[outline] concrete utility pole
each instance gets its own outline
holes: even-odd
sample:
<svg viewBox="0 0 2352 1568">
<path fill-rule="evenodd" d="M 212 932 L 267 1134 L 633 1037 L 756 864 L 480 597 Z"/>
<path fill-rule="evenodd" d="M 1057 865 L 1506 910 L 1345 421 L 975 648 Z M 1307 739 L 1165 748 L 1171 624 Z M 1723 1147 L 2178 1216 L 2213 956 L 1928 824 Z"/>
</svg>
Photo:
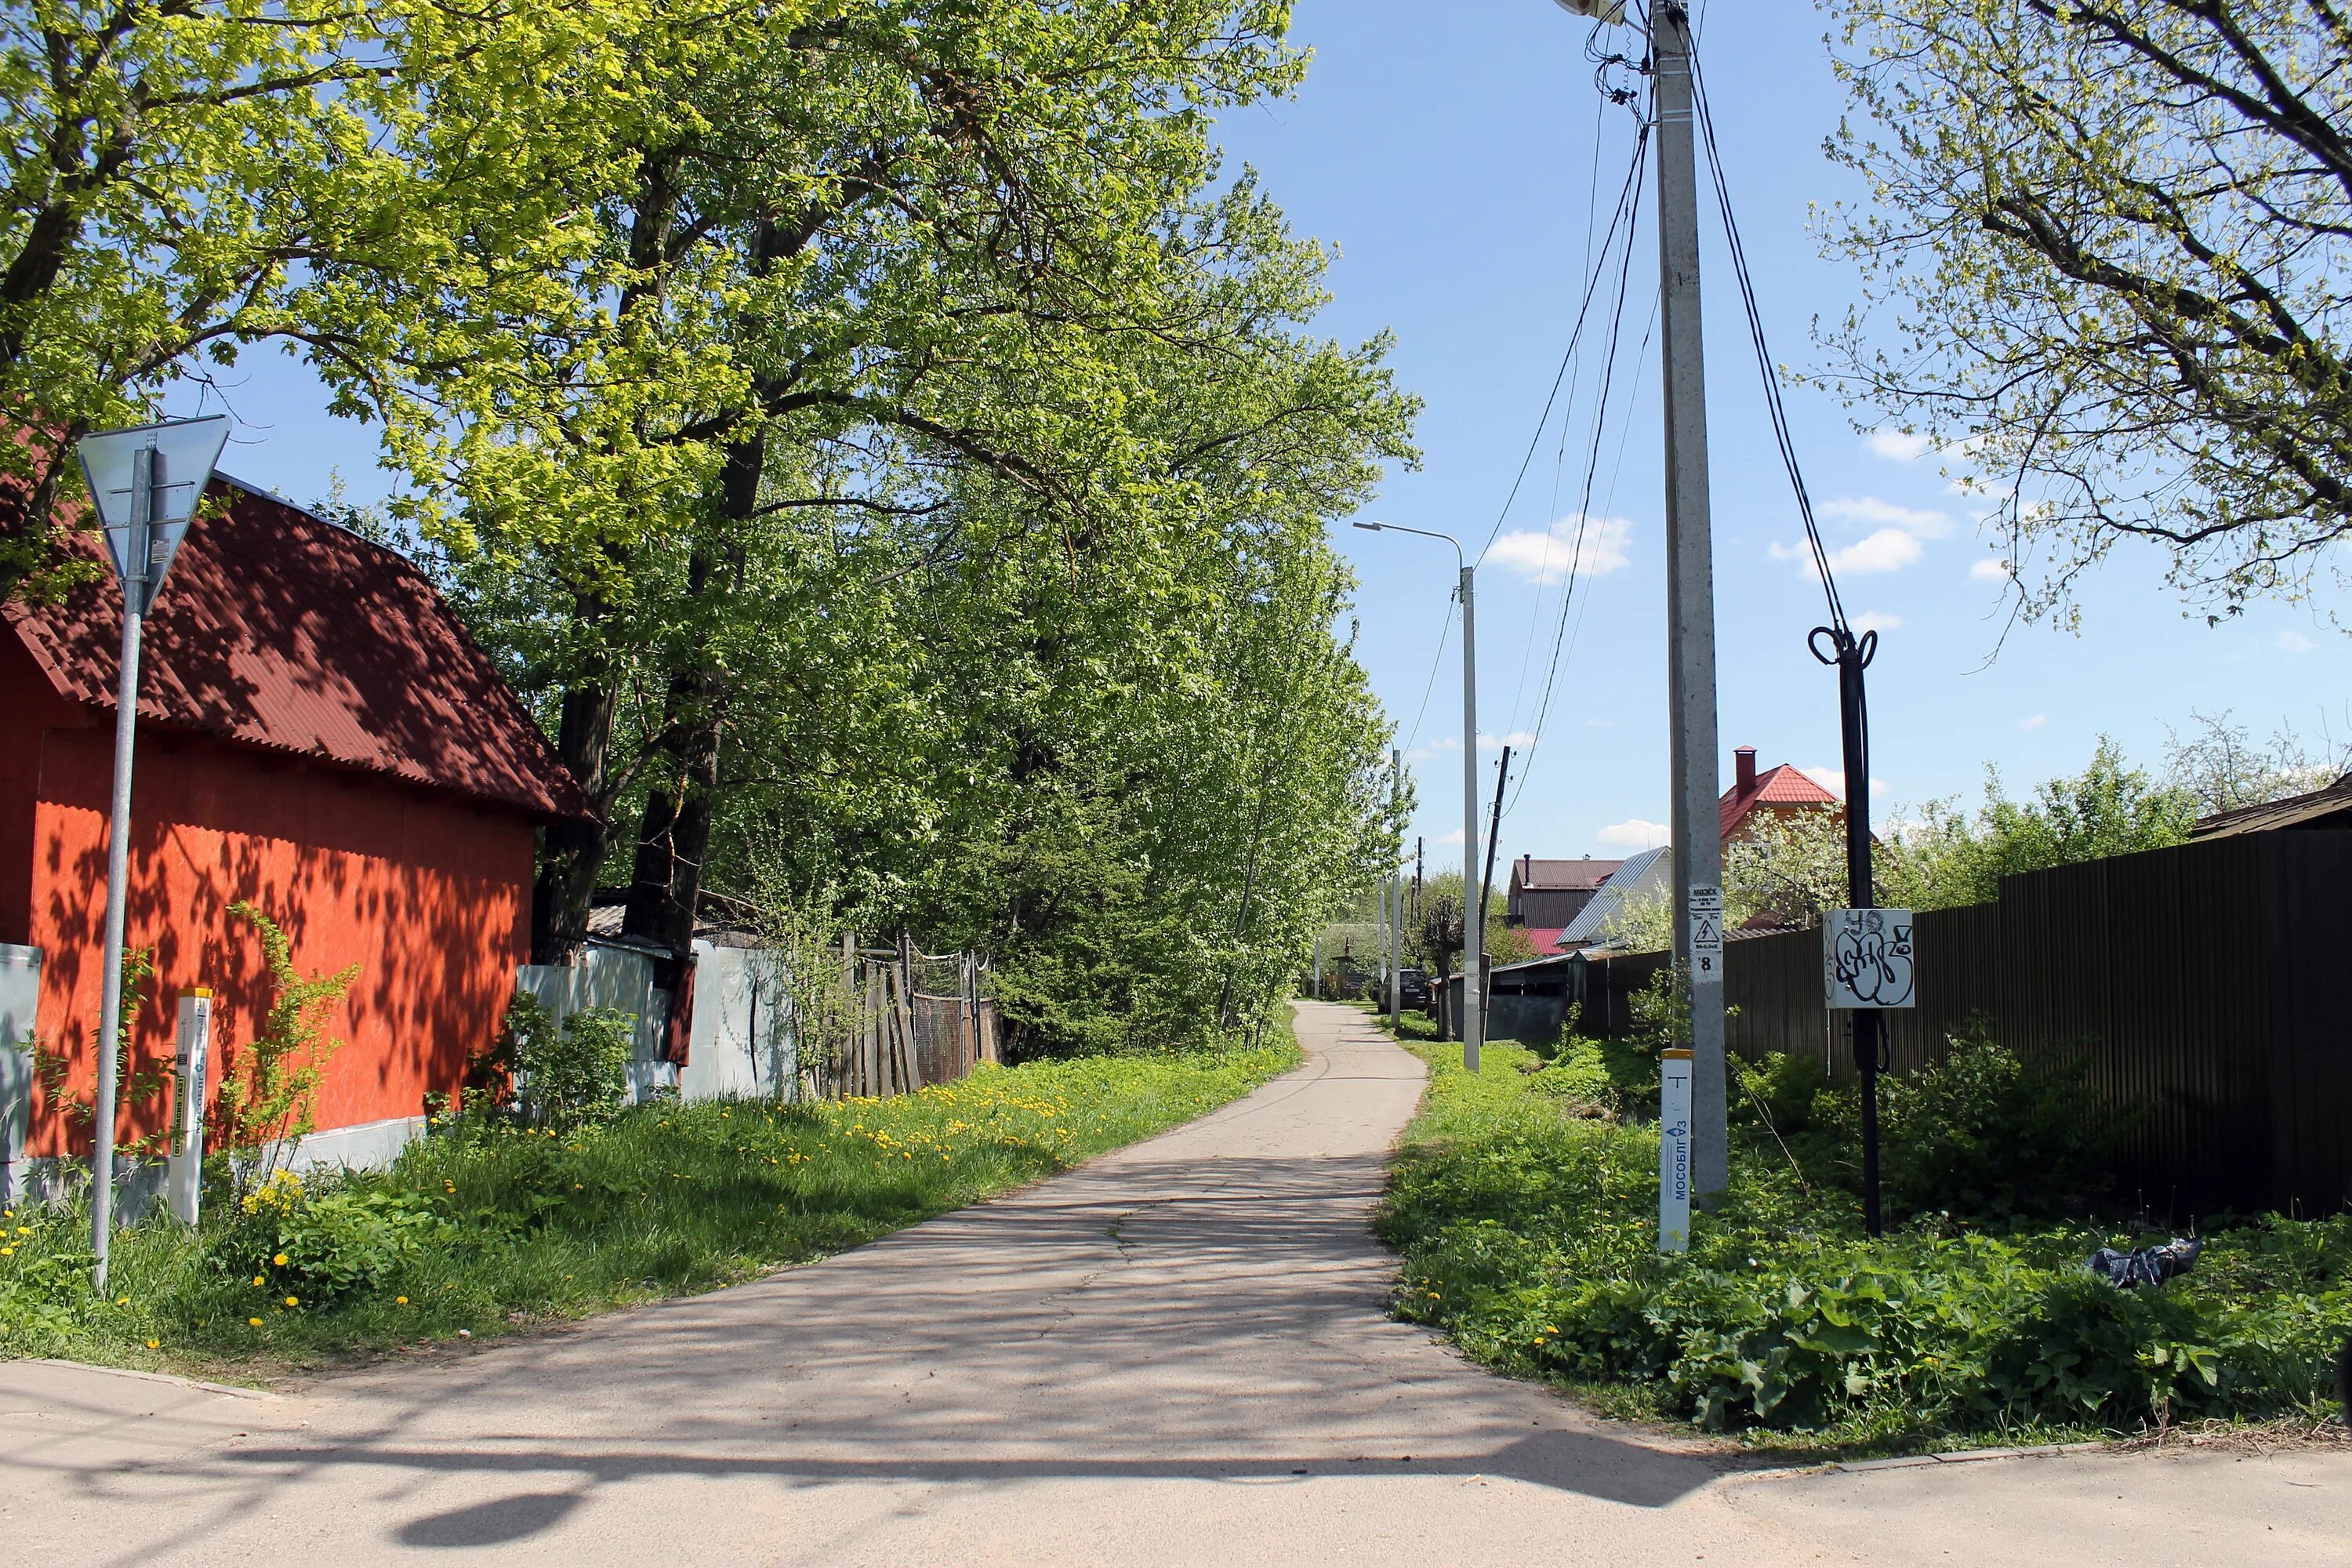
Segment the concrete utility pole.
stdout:
<svg viewBox="0 0 2352 1568">
<path fill-rule="evenodd" d="M 1459 595 L 1463 623 L 1464 736 L 1465 829 L 1463 893 L 1465 927 L 1464 984 L 1461 1029 L 1465 1071 L 1478 1072 L 1483 1041 L 1483 909 L 1473 909 L 1477 893 L 1479 789 L 1476 760 L 1477 740 L 1474 595 L 1475 568 L 1465 556 L 1459 542 L 1445 534 L 1377 521 L 1358 521 L 1353 526 L 1370 531 L 1399 531 L 1438 540 L 1454 546 L 1459 564 Z"/>
<path fill-rule="evenodd" d="M 1715 637 L 1699 266 L 1698 207 L 1694 144 L 1688 9 L 1682 0 L 1658 0 L 1650 12 L 1661 270 L 1660 327 L 1664 376 L 1672 792 L 1671 827 L 1675 868 L 1674 955 L 1689 975 L 1693 1060 L 1692 1192 L 1704 1202 L 1727 1184 L 1722 952 L 1722 910 Z"/>
<path fill-rule="evenodd" d="M 1391 859 L 1388 868 L 1388 1027 L 1394 1031 L 1404 1009 L 1404 862 Z M 1388 798 L 1391 804 L 1404 804 L 1404 749 L 1392 747 L 1388 749 Z"/>
<path fill-rule="evenodd" d="M 1477 1074 L 1484 1038 L 1484 907 L 1472 908 L 1477 894 L 1475 872 L 1479 861 L 1476 695 L 1475 664 L 1474 565 L 1466 562 L 1461 566 L 1459 593 L 1463 623 L 1464 726 L 1465 819 L 1464 888 L 1465 934 L 1463 1035 L 1465 1070 Z"/>
</svg>

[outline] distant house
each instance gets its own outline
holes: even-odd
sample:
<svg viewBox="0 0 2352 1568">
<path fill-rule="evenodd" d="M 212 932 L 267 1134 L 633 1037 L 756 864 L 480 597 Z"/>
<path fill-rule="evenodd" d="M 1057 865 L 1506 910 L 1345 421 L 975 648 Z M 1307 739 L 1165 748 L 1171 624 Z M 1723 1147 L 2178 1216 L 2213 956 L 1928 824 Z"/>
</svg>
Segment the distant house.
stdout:
<svg viewBox="0 0 2352 1568">
<path fill-rule="evenodd" d="M 1645 850 L 1621 861 L 1574 921 L 1561 933 L 1553 948 L 1570 953 L 1610 940 L 1615 921 L 1642 901 L 1666 896 L 1671 872 L 1671 847 L 1663 846 Z"/>
<path fill-rule="evenodd" d="M 2352 773 L 2347 773 L 2323 789 L 2208 816 L 2197 822 L 2190 832 L 2192 840 L 2212 839 L 2270 831 L 2352 828 Z"/>
<path fill-rule="evenodd" d="M 128 943 L 153 951 L 154 977 L 129 1018 L 133 1062 L 169 1059 L 178 990 L 205 984 L 216 994 L 214 1090 L 262 1021 L 272 993 L 257 936 L 228 906 L 249 900 L 284 926 L 304 974 L 358 970 L 325 1032 L 347 1043 L 327 1063 L 316 1110 L 320 1158 L 377 1158 L 414 1132 L 427 1092 L 456 1088 L 470 1054 L 492 1041 L 527 953 L 535 832 L 543 823 L 586 814 L 590 807 L 521 705 L 422 573 L 397 554 L 252 487 L 222 478 L 211 492 L 226 511 L 193 528 L 147 621 L 130 847 Z M 72 1092 L 86 1100 L 94 1078 L 120 620 L 120 595 L 110 575 L 55 604 L 0 610 L 0 949 L 16 988 L 35 999 L 5 1007 L 19 1038 L 29 1033 L 66 1057 Z M 31 1157 L 86 1154 L 90 1134 L 41 1093 L 12 1110 Z M 121 1134 L 152 1132 L 160 1104 L 125 1105 Z M 3 1063 L 22 1090 L 24 1056 L 0 1048 Z"/>
<path fill-rule="evenodd" d="M 1753 832 L 1770 820 L 1819 810 L 1843 811 L 1843 802 L 1793 765 L 1783 764 L 1759 773 L 1756 748 L 1746 746 L 1737 748 L 1735 784 L 1720 797 L 1720 837 L 1727 844 Z"/>
<path fill-rule="evenodd" d="M 1513 861 L 1507 892 L 1506 922 L 1528 929 L 1526 932 L 1539 952 L 1550 952 L 1561 931 L 1572 922 L 1590 902 L 1608 878 L 1619 868 L 1622 861 L 1585 858 L 1571 859 L 1538 859 L 1530 855 Z"/>
</svg>

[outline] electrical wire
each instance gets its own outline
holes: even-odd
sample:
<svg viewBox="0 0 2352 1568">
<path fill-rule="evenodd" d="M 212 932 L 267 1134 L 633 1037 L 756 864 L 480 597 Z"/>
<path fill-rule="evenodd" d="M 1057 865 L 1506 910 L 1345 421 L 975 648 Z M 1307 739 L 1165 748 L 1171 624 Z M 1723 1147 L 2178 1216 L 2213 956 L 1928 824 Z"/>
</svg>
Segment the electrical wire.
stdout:
<svg viewBox="0 0 2352 1568">
<path fill-rule="evenodd" d="M 1578 510 L 1579 524 L 1568 580 L 1555 626 L 1553 645 L 1521 775 L 1521 790 L 1533 767 L 1557 685 L 1571 606 L 1576 603 L 1575 589 L 1580 579 L 1583 543 L 1591 525 L 1591 497 L 1609 416 L 1630 279 L 1633 230 L 1637 227 L 1649 128 L 1646 119 L 1636 137 L 1631 162 L 1635 174 L 1631 226 L 1620 259 L 1616 291 L 1610 317 L 1611 328 L 1592 425 L 1592 434 Z"/>
<path fill-rule="evenodd" d="M 1628 219 L 1628 202 L 1637 200 L 1641 162 L 1637 146 L 1636 156 L 1621 188 L 1604 242 L 1602 265 L 1591 270 L 1567 346 L 1536 426 L 1502 508 L 1474 564 L 1482 564 L 1501 532 L 1550 421 L 1551 414 L 1575 357 L 1596 292 L 1606 271 L 1606 254 L 1622 221 Z"/>
<path fill-rule="evenodd" d="M 1770 353 L 1742 238 L 1734 214 L 1700 61 L 1695 44 L 1688 57 L 1696 121 L 1705 144 L 1711 177 L 1777 446 L 1794 493 L 1813 562 L 1827 601 L 1833 631 L 1850 639 L 1852 635 L 1801 469 Z"/>
</svg>

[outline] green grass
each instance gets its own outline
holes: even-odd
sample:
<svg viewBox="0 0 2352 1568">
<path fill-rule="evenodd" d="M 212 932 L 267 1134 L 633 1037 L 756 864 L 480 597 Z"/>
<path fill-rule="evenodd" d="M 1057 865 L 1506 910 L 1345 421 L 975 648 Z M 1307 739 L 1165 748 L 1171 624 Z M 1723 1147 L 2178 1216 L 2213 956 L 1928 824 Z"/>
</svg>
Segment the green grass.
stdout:
<svg viewBox="0 0 2352 1568">
<path fill-rule="evenodd" d="M 111 1250 L 111 1289 L 100 1300 L 89 1289 L 86 1208 L 11 1212 L 0 1268 L 0 1352 L 255 1378 L 467 1332 L 478 1340 L 534 1324 L 719 1287 L 840 1251 L 908 1225 L 1067 1169 L 1094 1155 L 1186 1122 L 1296 1064 L 1295 1045 L 1278 1049 L 1087 1058 L 992 1069 L 911 1096 L 789 1107 L 757 1101 L 652 1105 L 558 1135 L 459 1122 L 411 1146 L 388 1171 L 299 1184 L 281 1181 L 245 1200 L 221 1193 L 199 1234 L 158 1220 L 121 1232 Z"/>
<path fill-rule="evenodd" d="M 1692 1252 L 1678 1259 L 1655 1253 L 1656 1131 L 1638 1119 L 1645 1083 L 1634 1054 L 1580 1042 L 1549 1061 L 1512 1044 L 1489 1044 L 1481 1076 L 1464 1074 L 1454 1047 L 1411 1046 L 1433 1069 L 1424 1110 L 1409 1131 L 1377 1224 L 1403 1258 L 1395 1311 L 1442 1330 L 1481 1363 L 1570 1388 L 1609 1414 L 1689 1423 L 1765 1447 L 1865 1454 L 2128 1434 L 2167 1421 L 2323 1415 L 2328 1358 L 2352 1327 L 2352 1215 L 2297 1224 L 2273 1215 L 2208 1230 L 2208 1249 L 2194 1272 L 2158 1289 L 2125 1293 L 2086 1274 L 2081 1261 L 2096 1247 L 2147 1239 L 2087 1223 L 1916 1218 L 1878 1243 L 1864 1238 L 1852 1196 L 1818 1177 L 1807 1184 L 1760 1124 L 1737 1130 L 1732 1190 L 1718 1212 L 1696 1215 Z"/>
</svg>

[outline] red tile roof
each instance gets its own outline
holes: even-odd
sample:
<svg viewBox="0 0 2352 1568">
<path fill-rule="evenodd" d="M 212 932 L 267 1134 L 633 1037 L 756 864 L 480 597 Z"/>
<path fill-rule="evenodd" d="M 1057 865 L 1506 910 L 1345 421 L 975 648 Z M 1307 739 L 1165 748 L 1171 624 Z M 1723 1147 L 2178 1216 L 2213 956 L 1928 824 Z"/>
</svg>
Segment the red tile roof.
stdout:
<svg viewBox="0 0 2352 1568">
<path fill-rule="evenodd" d="M 1745 789 L 1736 786 L 1723 795 L 1720 803 L 1720 832 L 1727 838 L 1737 826 L 1759 806 L 1836 807 L 1842 804 L 1837 797 L 1794 766 L 1784 763 L 1759 775 L 1752 785 Z"/>
<path fill-rule="evenodd" d="M 506 682 L 421 572 L 396 553 L 238 481 L 216 478 L 211 493 L 230 502 L 226 515 L 199 523 L 185 538 L 144 629 L 140 708 L 141 719 L 374 773 L 551 817 L 590 816 L 589 804 Z M 121 595 L 111 573 L 51 605 L 10 605 L 1 614 L 63 699 L 112 711 L 120 670 Z"/>
<path fill-rule="evenodd" d="M 1559 952 L 1559 940 L 1568 928 L 1520 928 L 1523 935 L 1528 940 L 1539 956 L 1551 956 Z"/>
</svg>

